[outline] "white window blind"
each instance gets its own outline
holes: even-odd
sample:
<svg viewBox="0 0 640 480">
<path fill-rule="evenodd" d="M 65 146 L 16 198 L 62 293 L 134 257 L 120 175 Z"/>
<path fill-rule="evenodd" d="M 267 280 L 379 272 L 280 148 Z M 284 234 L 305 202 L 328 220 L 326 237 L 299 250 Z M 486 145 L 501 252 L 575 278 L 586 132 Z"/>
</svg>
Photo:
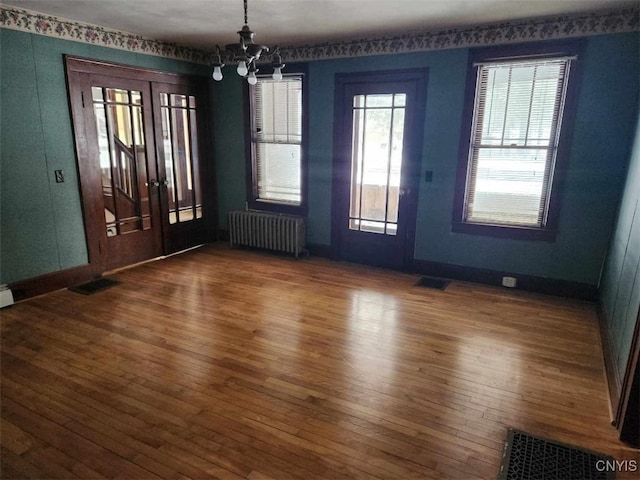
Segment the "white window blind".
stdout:
<svg viewBox="0 0 640 480">
<path fill-rule="evenodd" d="M 260 78 L 253 89 L 254 97 L 253 127 L 254 161 L 257 190 L 257 199 L 262 200 L 299 205 L 302 199 L 301 188 L 302 107 L 302 76 L 286 76 L 280 82 L 267 78 Z"/>
<path fill-rule="evenodd" d="M 546 222 L 551 184 L 560 128 L 570 62 L 569 58 L 551 59 L 482 64 L 478 66 L 478 72 L 468 171 L 464 221 L 471 223 L 534 227 L 543 228 Z"/>
</svg>

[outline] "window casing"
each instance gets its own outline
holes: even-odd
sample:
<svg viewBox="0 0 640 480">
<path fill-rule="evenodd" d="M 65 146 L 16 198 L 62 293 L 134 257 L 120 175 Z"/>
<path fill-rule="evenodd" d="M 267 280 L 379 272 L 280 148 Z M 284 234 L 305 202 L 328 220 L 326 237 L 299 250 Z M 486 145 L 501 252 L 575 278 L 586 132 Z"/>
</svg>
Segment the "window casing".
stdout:
<svg viewBox="0 0 640 480">
<path fill-rule="evenodd" d="M 303 94 L 304 74 L 288 74 L 280 81 L 275 81 L 270 77 L 259 77 L 256 85 L 249 87 L 249 146 L 250 174 L 247 183 L 250 208 L 293 214 L 306 214 L 306 200 L 305 127 L 302 122 L 306 117 L 303 112 L 304 104 Z"/>
<path fill-rule="evenodd" d="M 467 111 L 466 135 L 461 146 L 461 166 L 458 176 L 458 196 L 454 213 L 453 230 L 459 232 L 520 238 L 553 240 L 555 234 L 559 205 L 558 201 L 562 180 L 562 169 L 568 153 L 566 133 L 570 128 L 574 99 L 572 84 L 576 61 L 575 48 L 536 52 L 531 46 L 524 55 L 484 58 L 480 55 L 472 55 L 471 71 L 474 76 L 472 108 Z"/>
</svg>

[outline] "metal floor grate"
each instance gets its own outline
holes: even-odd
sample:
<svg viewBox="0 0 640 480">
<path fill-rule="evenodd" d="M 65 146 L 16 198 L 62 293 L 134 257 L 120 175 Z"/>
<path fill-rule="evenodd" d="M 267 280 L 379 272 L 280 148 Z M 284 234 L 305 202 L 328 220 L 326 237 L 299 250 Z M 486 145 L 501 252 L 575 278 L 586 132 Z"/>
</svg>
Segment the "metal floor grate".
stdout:
<svg viewBox="0 0 640 480">
<path fill-rule="evenodd" d="M 612 457 L 592 452 L 572 446 L 536 437 L 514 429 L 509 429 L 498 480 L 558 480 L 565 479 L 588 480 L 611 479 L 615 477 L 612 472 L 606 472 L 605 463 L 599 461 L 609 462 L 614 461 Z"/>
<path fill-rule="evenodd" d="M 80 285 L 68 288 L 69 290 L 86 295 L 89 295 L 108 288 L 116 285 L 121 282 L 107 278 L 101 277 L 90 282 Z"/>
<path fill-rule="evenodd" d="M 435 277 L 421 276 L 415 284 L 415 286 L 419 286 L 434 289 L 444 290 L 448 285 L 450 283 L 449 280 L 444 279 Z"/>
</svg>

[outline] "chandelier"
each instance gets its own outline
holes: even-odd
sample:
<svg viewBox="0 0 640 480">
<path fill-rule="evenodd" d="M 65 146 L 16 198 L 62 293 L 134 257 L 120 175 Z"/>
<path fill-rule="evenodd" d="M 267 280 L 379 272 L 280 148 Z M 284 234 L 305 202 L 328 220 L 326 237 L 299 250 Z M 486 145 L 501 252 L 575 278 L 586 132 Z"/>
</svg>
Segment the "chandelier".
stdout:
<svg viewBox="0 0 640 480">
<path fill-rule="evenodd" d="M 242 77 L 246 77 L 249 84 L 254 85 L 257 83 L 256 73 L 259 71 L 256 64 L 262 55 L 269 53 L 269 47 L 254 43 L 254 33 L 248 25 L 248 12 L 247 0 L 244 0 L 244 24 L 240 31 L 237 32 L 240 38 L 238 43 L 227 44 L 223 53 L 218 45 L 217 50 L 213 57 L 213 79 L 220 82 L 223 78 L 222 69 L 225 65 L 222 60 L 222 56 L 237 64 L 236 72 Z M 272 78 L 277 81 L 282 80 L 282 69 L 284 65 L 276 47 L 272 56 L 274 62 L 270 64 L 274 68 Z"/>
</svg>

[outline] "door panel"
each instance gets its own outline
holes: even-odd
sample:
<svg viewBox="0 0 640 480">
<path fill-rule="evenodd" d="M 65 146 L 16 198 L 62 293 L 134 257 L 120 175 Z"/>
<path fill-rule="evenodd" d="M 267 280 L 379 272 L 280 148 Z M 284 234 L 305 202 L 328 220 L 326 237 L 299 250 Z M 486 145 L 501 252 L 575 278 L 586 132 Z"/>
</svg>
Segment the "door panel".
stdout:
<svg viewBox="0 0 640 480">
<path fill-rule="evenodd" d="M 422 122 L 424 114 L 424 91 L 426 87 L 426 70 L 402 71 L 338 76 L 336 84 L 336 102 L 334 168 L 334 201 L 332 229 L 332 247 L 340 259 L 397 269 L 405 268 L 413 257 L 413 249 L 420 159 L 419 155 L 422 145 Z"/>
<path fill-rule="evenodd" d="M 162 228 L 160 220 L 160 202 L 156 179 L 155 149 L 152 128 L 151 91 L 147 82 L 86 73 L 73 73 L 74 85 L 70 90 L 70 96 L 80 96 L 80 101 L 72 101 L 79 162 L 79 169 L 85 210 L 100 210 L 100 215 L 85 217 L 89 243 L 97 242 L 97 269 L 102 271 L 116 268 L 153 258 L 162 254 Z"/>
<path fill-rule="evenodd" d="M 198 125 L 205 125 L 204 118 L 206 95 L 202 89 L 192 85 L 153 83 L 152 88 L 155 104 L 156 137 L 159 173 L 162 183 L 166 188 L 166 194 L 162 197 L 165 252 L 170 253 L 206 242 L 206 223 L 204 217 L 205 210 L 202 179 L 204 170 L 200 152 L 206 150 L 204 139 L 200 138 Z"/>
</svg>

